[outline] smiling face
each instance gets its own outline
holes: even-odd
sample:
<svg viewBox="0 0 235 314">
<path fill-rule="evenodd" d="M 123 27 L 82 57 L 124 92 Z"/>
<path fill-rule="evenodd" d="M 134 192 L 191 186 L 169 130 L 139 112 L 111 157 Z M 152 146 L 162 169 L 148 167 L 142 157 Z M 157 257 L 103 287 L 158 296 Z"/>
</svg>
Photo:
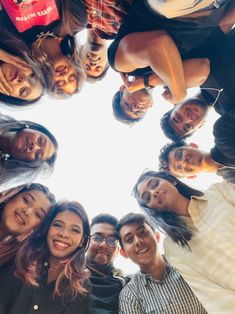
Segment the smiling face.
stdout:
<svg viewBox="0 0 235 314">
<path fill-rule="evenodd" d="M 150 208 L 160 210 L 171 210 L 174 206 L 176 200 L 179 194 L 178 190 L 173 184 L 166 180 L 159 177 L 150 177 L 145 179 L 140 183 L 138 184 L 137 189 L 138 197 L 141 201 L 141 204 Z"/>
<path fill-rule="evenodd" d="M 7 234 L 22 234 L 34 228 L 41 223 L 46 216 L 50 208 L 51 204 L 47 197 L 42 191 L 36 190 L 30 190 L 18 194 L 13 198 L 4 206 L 2 214 L 2 225 L 6 230 Z"/>
<path fill-rule="evenodd" d="M 18 132 L 17 132 L 12 141 L 10 149 L 11 149 L 10 155 L 15 159 L 19 160 L 28 161 L 42 160 L 46 160 L 50 159 L 55 152 L 55 147 L 54 145 L 48 136 L 38 131 L 31 129 L 24 129 Z"/>
<path fill-rule="evenodd" d="M 151 106 L 152 108 L 152 103 L 153 103 L 151 94 L 148 90 L 142 89 L 138 91 L 131 93 L 128 92 L 127 88 L 123 88 L 123 96 L 120 104 L 124 113 L 130 118 L 135 119 L 142 118 L 146 113 Z"/>
<path fill-rule="evenodd" d="M 120 230 L 120 235 L 125 253 L 133 262 L 141 267 L 145 266 L 156 260 L 157 252 L 157 242 L 158 244 L 157 238 L 154 232 L 150 227 L 150 226 L 145 223 L 136 223 L 132 224 L 128 224 L 123 226 Z"/>
<path fill-rule="evenodd" d="M 47 244 L 52 258 L 61 259 L 65 258 L 69 256 L 73 253 L 80 247 L 82 246 L 83 234 L 83 225 L 82 220 L 75 212 L 69 211 L 64 211 L 57 214 L 53 220 L 49 228 L 47 235 Z"/>
<path fill-rule="evenodd" d="M 177 105 L 176 105 L 171 114 L 169 122 L 171 126 L 179 136 L 183 136 L 191 134 L 203 125 L 205 121 L 205 117 L 207 113 L 208 109 L 208 106 L 199 105 L 198 103 L 194 103 L 190 101 L 187 101 L 181 104 Z"/>
<path fill-rule="evenodd" d="M 190 146 L 183 146 L 172 150 L 169 154 L 168 160 L 169 168 L 170 172 L 176 174 L 174 175 L 188 176 L 200 173 L 206 170 L 206 164 L 205 160 L 206 158 L 206 154 L 202 151 L 196 148 L 194 148 Z"/>
<path fill-rule="evenodd" d="M 0 64 L 0 65 L 2 72 L 3 75 L 5 79 L 10 86 L 12 90 L 10 94 L 10 96 L 30 101 L 36 99 L 41 96 L 42 92 L 42 88 L 40 84 L 33 73 L 29 74 L 24 73 L 23 70 L 14 65 L 6 63 L 5 63 Z"/>
<path fill-rule="evenodd" d="M 106 69 L 108 65 L 107 51 L 107 47 L 106 44 L 102 44 L 90 43 L 89 42 L 83 46 L 83 61 L 85 65 L 85 71 L 88 77 L 89 76 L 95 78 L 100 76 Z"/>
<path fill-rule="evenodd" d="M 107 245 L 106 241 L 102 241 L 102 243 L 95 243 L 97 242 L 91 240 L 87 253 L 88 258 L 98 264 L 103 265 L 109 264 L 112 263 L 117 254 L 118 250 L 118 246 L 117 245 L 113 247 Z M 116 237 L 114 231 L 114 226 L 107 223 L 96 223 L 98 224 L 94 224 L 91 228 L 91 235 L 98 235 L 104 237 L 102 238 L 113 237 L 117 238 Z"/>
</svg>

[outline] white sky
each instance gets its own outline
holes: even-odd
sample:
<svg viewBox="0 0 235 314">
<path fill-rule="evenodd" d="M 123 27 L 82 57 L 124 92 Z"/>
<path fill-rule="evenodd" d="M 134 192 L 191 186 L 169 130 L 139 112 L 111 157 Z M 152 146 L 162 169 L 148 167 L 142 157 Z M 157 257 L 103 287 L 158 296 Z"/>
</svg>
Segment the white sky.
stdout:
<svg viewBox="0 0 235 314">
<path fill-rule="evenodd" d="M 55 100 L 44 95 L 39 103 L 30 108 L 17 110 L 2 108 L 1 112 L 22 120 L 31 120 L 42 124 L 49 128 L 56 137 L 59 143 L 59 150 L 54 172 L 48 179 L 35 180 L 48 186 L 58 199 L 78 200 L 85 208 L 90 218 L 100 213 L 110 213 L 118 218 L 131 211 L 139 211 L 138 206 L 131 192 L 136 180 L 145 168 L 157 170 L 158 162 L 158 154 L 161 147 L 168 142 L 161 130 L 159 121 L 163 113 L 171 109 L 171 105 L 165 102 L 160 96 L 161 88 L 155 88 L 153 95 L 154 99 L 154 105 L 142 121 L 131 127 L 119 122 L 113 117 L 111 101 L 114 94 L 122 83 L 119 74 L 110 69 L 107 75 L 103 80 L 93 84 L 88 83 L 84 85 L 81 93 L 66 100 Z M 213 146 L 212 126 L 218 116 L 212 109 L 207 120 L 207 124 L 200 129 L 195 135 L 190 138 L 190 142 L 200 143 L 200 148 L 207 150 Z M 200 189 L 205 189 L 213 182 L 222 180 L 214 174 L 207 174 L 191 180 L 184 181 Z M 123 258 L 119 258 L 116 264 L 127 272 L 132 272 L 136 269 L 131 263 L 127 263 Z M 194 95 L 197 90 L 192 88 L 188 95 Z"/>
</svg>

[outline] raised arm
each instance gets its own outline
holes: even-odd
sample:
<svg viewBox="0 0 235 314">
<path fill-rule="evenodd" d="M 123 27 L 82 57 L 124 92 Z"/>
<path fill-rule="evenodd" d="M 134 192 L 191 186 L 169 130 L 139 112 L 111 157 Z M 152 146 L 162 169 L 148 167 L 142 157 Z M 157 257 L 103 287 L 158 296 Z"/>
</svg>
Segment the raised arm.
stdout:
<svg viewBox="0 0 235 314">
<path fill-rule="evenodd" d="M 210 72 L 210 64 L 209 59 L 203 58 L 194 58 L 196 59 L 191 59 L 183 61 L 183 65 L 185 80 L 186 88 L 195 87 L 199 86 L 204 83 L 204 82 L 207 78 Z M 137 91 L 146 87 L 144 83 L 144 78 L 140 76 L 136 77 L 135 81 L 133 82 L 129 82 L 128 80 L 128 75 L 122 75 L 122 77 L 125 85 L 130 93 Z M 166 84 L 154 73 L 149 75 L 147 79 L 148 85 L 148 87 L 154 87 Z"/>
<path fill-rule="evenodd" d="M 143 68 L 149 66 L 157 75 L 169 88 L 173 96 L 172 101 L 175 103 L 182 101 L 186 95 L 186 90 L 183 67 L 182 61 L 178 49 L 170 36 L 165 31 L 153 31 L 149 32 L 132 33 L 126 36 L 120 41 L 115 57 L 115 66 L 117 71 L 124 72 L 131 72 L 138 68 Z"/>
</svg>

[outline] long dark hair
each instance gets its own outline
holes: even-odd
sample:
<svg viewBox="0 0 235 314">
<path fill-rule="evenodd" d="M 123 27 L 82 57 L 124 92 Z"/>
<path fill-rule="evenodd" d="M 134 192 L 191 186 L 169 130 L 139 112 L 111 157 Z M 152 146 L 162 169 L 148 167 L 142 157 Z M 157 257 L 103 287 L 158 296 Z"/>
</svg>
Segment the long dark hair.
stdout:
<svg viewBox="0 0 235 314">
<path fill-rule="evenodd" d="M 0 114 L 0 135 L 6 132 L 18 132 L 26 128 L 32 129 L 40 132 L 48 136 L 50 140 L 51 140 L 55 147 L 55 152 L 49 160 L 22 161 L 11 158 L 11 157 L 6 160 L 1 160 L 0 163 L 1 167 L 0 176 L 0 185 L 19 183 L 20 180 L 21 183 L 30 182 L 40 174 L 45 175 L 50 175 L 53 170 L 55 161 L 57 156 L 58 145 L 57 141 L 52 133 L 46 128 L 40 124 L 34 122 L 21 120 L 19 121 L 11 117 L 6 115 Z"/>
<path fill-rule="evenodd" d="M 11 54 L 15 56 L 21 57 L 32 69 L 34 73 L 35 79 L 40 82 L 43 91 L 46 84 L 43 73 L 40 66 L 38 62 L 34 59 L 30 50 L 24 42 L 14 34 L 8 32 L 1 24 L 0 31 L 0 37 L 1 39 L 0 44 L 0 48 Z M 32 100 L 28 100 L 15 97 L 0 93 L 0 101 L 7 105 L 18 106 L 27 106 L 32 104 L 40 99 L 42 95 L 37 98 Z"/>
<path fill-rule="evenodd" d="M 22 241 L 19 241 L 16 235 L 12 235 L 7 241 L 0 241 L 0 265 L 2 265 L 14 257 L 20 246 L 24 245 L 23 244 L 26 240 L 30 233 L 27 233 L 24 237 Z M 12 191 L 17 190 L 16 194 L 11 192 L 12 196 L 3 200 L 0 204 L 0 216 L 1 216 L 5 206 L 8 203 L 18 195 L 24 192 L 33 190 L 37 190 L 43 192 L 51 204 L 51 207 L 55 205 L 55 197 L 46 186 L 43 185 L 38 183 L 34 183 L 29 185 L 24 185 L 11 189 Z M 32 231 L 36 232 L 35 231 L 38 227 L 38 226 Z"/>
<path fill-rule="evenodd" d="M 202 196 L 203 194 L 201 191 L 194 189 L 187 185 L 182 182 L 178 179 L 167 172 L 158 172 L 149 170 L 142 174 L 138 179 L 133 189 L 134 196 L 142 209 L 151 217 L 159 229 L 169 235 L 172 240 L 182 246 L 187 246 L 188 241 L 192 238 L 192 233 L 187 226 L 180 216 L 173 212 L 169 210 L 165 211 L 160 211 L 156 208 L 150 208 L 144 203 L 139 194 L 138 189 L 138 185 L 146 179 L 154 177 L 158 177 L 166 180 L 173 184 L 174 183 L 177 189 L 181 195 L 189 199 L 193 196 Z"/>
<path fill-rule="evenodd" d="M 88 274 L 85 268 L 85 254 L 88 248 L 89 244 L 90 229 L 87 215 L 83 207 L 77 202 L 62 202 L 56 204 L 50 215 L 40 226 L 38 230 L 20 249 L 16 258 L 16 275 L 29 285 L 38 286 L 38 282 L 44 267 L 44 263 L 48 260 L 50 253 L 47 244 L 47 234 L 50 226 L 54 218 L 60 213 L 65 211 L 69 211 L 73 212 L 81 218 L 83 225 L 83 235 L 82 246 L 80 247 L 63 261 L 64 268 L 56 280 L 54 292 L 54 296 L 56 295 L 67 301 L 72 301 L 78 296 L 76 295 L 85 293 L 84 282 Z"/>
</svg>

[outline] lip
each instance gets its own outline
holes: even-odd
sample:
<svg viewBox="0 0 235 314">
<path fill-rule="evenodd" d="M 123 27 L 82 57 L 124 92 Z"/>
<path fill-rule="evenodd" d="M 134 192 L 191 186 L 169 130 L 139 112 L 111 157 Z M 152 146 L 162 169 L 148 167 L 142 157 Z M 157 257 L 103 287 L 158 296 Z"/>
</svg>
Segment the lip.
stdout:
<svg viewBox="0 0 235 314">
<path fill-rule="evenodd" d="M 12 82 L 18 79 L 19 74 L 17 70 L 11 69 L 9 72 L 8 76 L 7 74 L 7 81 Z"/>
<path fill-rule="evenodd" d="M 15 211 L 15 216 L 17 223 L 21 225 L 25 225 L 25 221 L 19 213 L 18 211 Z"/>
<path fill-rule="evenodd" d="M 58 65 L 60 66 L 56 67 L 55 72 L 58 73 L 59 73 L 65 70 L 67 67 L 66 65 Z"/>
<path fill-rule="evenodd" d="M 187 114 L 190 118 L 191 119 L 194 121 L 198 119 L 200 117 L 194 112 L 196 111 L 190 108 L 187 108 L 186 111 Z"/>
<path fill-rule="evenodd" d="M 137 250 L 136 253 L 138 255 L 145 255 L 148 251 L 149 253 L 149 247 L 145 247 L 147 246 L 143 247 Z"/>
<path fill-rule="evenodd" d="M 70 246 L 71 245 L 67 242 L 55 239 L 54 241 L 53 239 L 53 244 L 56 249 L 62 251 L 63 251 L 69 248 Z"/>
</svg>

